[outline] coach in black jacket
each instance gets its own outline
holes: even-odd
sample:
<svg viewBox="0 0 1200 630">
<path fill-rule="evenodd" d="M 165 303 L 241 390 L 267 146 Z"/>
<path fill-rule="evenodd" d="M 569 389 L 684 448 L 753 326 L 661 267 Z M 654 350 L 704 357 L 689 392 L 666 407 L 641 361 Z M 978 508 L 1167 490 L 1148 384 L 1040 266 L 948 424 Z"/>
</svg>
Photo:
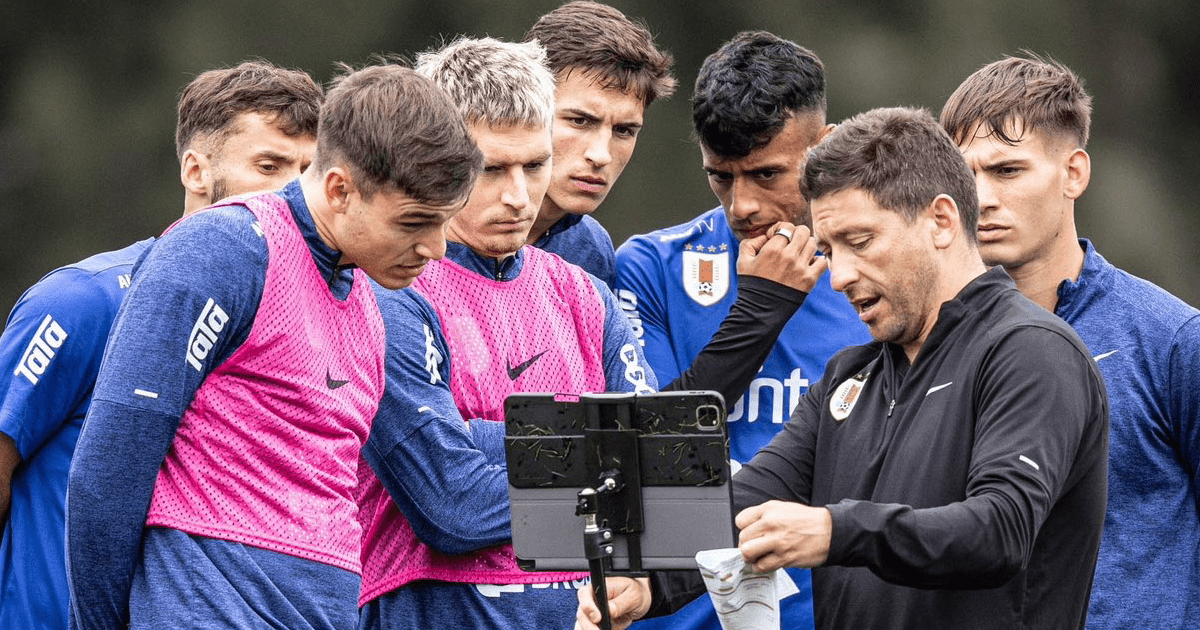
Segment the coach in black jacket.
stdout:
<svg viewBox="0 0 1200 630">
<path fill-rule="evenodd" d="M 833 286 L 848 295 L 877 342 L 844 350 L 829 362 L 823 379 L 801 399 L 785 429 L 733 478 L 742 554 L 761 571 L 788 566 L 813 566 L 814 604 L 818 628 L 1083 628 L 1105 507 L 1108 413 L 1102 380 L 1088 351 L 1068 325 L 1020 295 L 1002 268 L 986 271 L 977 251 L 975 180 L 952 142 L 925 110 L 882 108 L 849 119 L 810 152 L 802 182 L 819 248 L 829 257 Z M 704 590 L 697 573 L 656 573 L 650 581 L 612 580 L 609 597 L 618 627 L 643 614 L 665 614 Z M 600 617 L 584 588 L 578 620 L 588 629 Z"/>
</svg>

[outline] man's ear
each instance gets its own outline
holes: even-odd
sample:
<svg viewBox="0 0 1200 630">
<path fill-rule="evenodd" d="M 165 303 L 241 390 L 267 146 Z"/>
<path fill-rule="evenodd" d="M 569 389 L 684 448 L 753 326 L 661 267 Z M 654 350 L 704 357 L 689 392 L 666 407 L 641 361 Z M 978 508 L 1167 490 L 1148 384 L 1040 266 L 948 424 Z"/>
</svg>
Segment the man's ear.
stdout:
<svg viewBox="0 0 1200 630">
<path fill-rule="evenodd" d="M 1064 188 L 1064 195 L 1071 200 L 1077 200 L 1086 189 L 1090 181 L 1090 157 L 1084 149 L 1076 148 L 1068 155 L 1066 164 L 1067 176 Z"/>
<path fill-rule="evenodd" d="M 212 164 L 208 156 L 194 149 L 187 149 L 181 158 L 180 176 L 181 182 L 188 194 L 206 198 L 211 193 L 213 181 Z"/>
<path fill-rule="evenodd" d="M 335 166 L 326 171 L 322 176 L 323 190 L 327 201 L 334 214 L 344 214 L 350 209 L 350 197 L 357 191 L 348 170 L 340 166 Z"/>
<path fill-rule="evenodd" d="M 828 123 L 819 131 L 814 142 L 813 147 L 823 141 L 823 139 L 837 127 L 837 125 L 833 123 Z"/>
<path fill-rule="evenodd" d="M 930 203 L 926 210 L 926 215 L 931 221 L 932 229 L 931 233 L 933 244 L 939 249 L 945 249 L 950 246 L 962 231 L 961 219 L 957 205 L 949 195 L 940 194 Z"/>
</svg>

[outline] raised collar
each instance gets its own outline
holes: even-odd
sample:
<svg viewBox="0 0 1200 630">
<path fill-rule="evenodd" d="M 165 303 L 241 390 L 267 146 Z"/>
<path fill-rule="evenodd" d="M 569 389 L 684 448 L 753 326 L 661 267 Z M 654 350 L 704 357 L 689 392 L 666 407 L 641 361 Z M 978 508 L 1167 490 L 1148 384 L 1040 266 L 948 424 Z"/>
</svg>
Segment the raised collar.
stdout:
<svg viewBox="0 0 1200 630">
<path fill-rule="evenodd" d="M 508 281 L 516 278 L 522 270 L 525 256 L 524 252 L 525 246 L 513 254 L 500 259 L 496 259 L 480 255 L 463 243 L 447 241 L 446 258 L 460 266 L 490 279 L 501 281 Z"/>
</svg>

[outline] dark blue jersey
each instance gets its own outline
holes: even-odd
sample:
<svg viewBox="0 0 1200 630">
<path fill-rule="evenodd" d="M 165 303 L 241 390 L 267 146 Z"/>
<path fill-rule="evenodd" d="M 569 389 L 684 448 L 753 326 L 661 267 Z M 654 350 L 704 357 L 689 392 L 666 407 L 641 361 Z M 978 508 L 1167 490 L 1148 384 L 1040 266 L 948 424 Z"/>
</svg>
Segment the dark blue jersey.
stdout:
<svg viewBox="0 0 1200 630">
<path fill-rule="evenodd" d="M 545 234 L 538 238 L 533 246 L 558 255 L 565 260 L 580 267 L 598 278 L 611 288 L 616 276 L 613 244 L 609 233 L 594 219 L 588 215 L 577 215 L 568 213 L 550 227 Z"/>
<path fill-rule="evenodd" d="M 67 561 L 72 600 L 72 628 L 123 628 L 129 619 L 134 573 L 155 566 L 171 566 L 161 556 L 168 555 L 185 564 L 202 555 L 205 541 L 185 536 L 143 541 L 147 512 L 160 466 L 173 441 L 182 416 L 203 380 L 245 341 L 258 310 L 268 263 L 267 245 L 253 214 L 244 206 L 235 203 L 195 213 L 157 240 L 135 268 L 131 287 L 117 315 L 69 479 L 67 525 Z M 255 593 L 240 582 L 261 582 L 248 564 L 245 573 L 211 572 L 204 576 L 235 582 L 231 585 L 167 579 L 152 580 L 137 593 L 156 599 L 188 601 L 197 616 L 206 616 L 205 610 L 234 606 L 222 599 L 192 599 L 177 589 L 181 586 L 200 592 L 237 593 L 253 600 Z M 334 294 L 344 298 L 351 286 L 351 270 L 336 267 L 340 254 L 321 242 L 297 181 L 281 190 L 318 266 Z M 344 570 L 310 561 L 280 562 L 271 566 L 304 567 L 307 583 L 344 584 Z M 325 600 L 304 611 L 317 620 L 325 610 L 353 608 L 354 595 L 329 589 Z M 219 306 L 227 320 L 203 343 L 196 343 L 198 325 L 213 306 Z M 241 546 L 227 541 L 211 541 L 215 545 Z M 231 561 L 226 568 L 241 566 Z"/>
<path fill-rule="evenodd" d="M 1110 265 L 1085 239 L 1080 242 L 1085 251 L 1085 263 L 1077 282 L 1064 281 L 1059 288 L 1057 314 L 1071 324 L 1089 348 L 1104 378 L 1110 403 L 1110 454 L 1107 510 L 1086 625 L 1093 630 L 1144 627 L 1180 628 L 1194 626 L 1200 618 L 1200 371 L 1200 312 L 1160 288 Z"/>
</svg>

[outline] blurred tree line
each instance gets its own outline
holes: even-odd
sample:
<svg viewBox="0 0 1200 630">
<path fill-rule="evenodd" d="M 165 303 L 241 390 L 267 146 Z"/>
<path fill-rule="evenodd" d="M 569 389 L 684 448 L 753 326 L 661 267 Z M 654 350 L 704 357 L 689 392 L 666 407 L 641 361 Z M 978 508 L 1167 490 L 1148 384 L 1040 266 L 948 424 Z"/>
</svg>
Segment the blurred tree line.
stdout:
<svg viewBox="0 0 1200 630">
<path fill-rule="evenodd" d="M 1081 74 L 1094 98 L 1092 183 L 1077 207 L 1079 227 L 1111 261 L 1170 290 L 1192 304 L 1200 304 L 1197 248 L 1200 220 L 1191 204 L 1200 169 L 1190 150 L 1200 145 L 1200 23 L 1194 3 L 1186 1 L 1073 0 L 930 0 L 839 2 L 828 0 L 745 0 L 741 2 L 612 0 L 626 14 L 644 19 L 662 46 L 674 54 L 680 89 L 674 97 L 651 106 L 632 162 L 597 216 L 620 244 L 630 235 L 680 222 L 714 205 L 691 133 L 688 97 L 702 59 L 739 30 L 765 29 L 814 49 L 826 63 L 831 122 L 876 106 L 917 105 L 937 112 L 958 83 L 979 66 L 1022 49 L 1056 57 Z M 22 291 L 52 268 L 159 233 L 182 213 L 182 195 L 173 143 L 176 98 L 184 85 L 200 72 L 255 57 L 307 71 L 324 84 L 333 74 L 336 60 L 363 66 L 375 52 L 411 55 L 462 34 L 518 40 L 539 15 L 556 7 L 560 0 L 529 0 L 525 2 L 377 0 L 242 3 L 234 0 L 170 0 L 156 4 L 109 1 L 41 3 L 4 0 L 0 32 L 0 225 L 8 246 L 0 249 L 0 308 L 6 314 Z"/>
</svg>

